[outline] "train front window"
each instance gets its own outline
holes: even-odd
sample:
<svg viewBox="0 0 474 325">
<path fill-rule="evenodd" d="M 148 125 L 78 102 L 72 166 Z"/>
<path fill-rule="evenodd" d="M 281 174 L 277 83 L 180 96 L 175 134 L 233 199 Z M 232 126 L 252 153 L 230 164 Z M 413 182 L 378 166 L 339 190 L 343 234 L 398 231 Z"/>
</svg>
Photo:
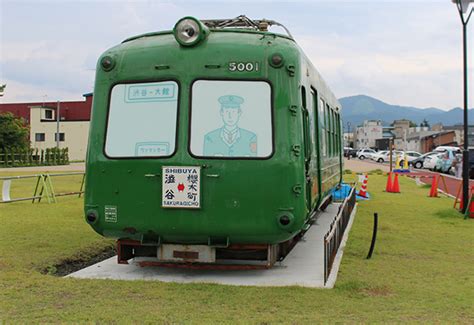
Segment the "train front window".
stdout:
<svg viewBox="0 0 474 325">
<path fill-rule="evenodd" d="M 118 84 L 113 87 L 110 98 L 110 104 L 108 116 L 105 150 L 106 156 L 115 158 L 128 157 L 160 157 L 173 155 L 175 148 L 178 102 L 178 84 L 173 81 L 160 82 L 125 84 Z"/>
<path fill-rule="evenodd" d="M 191 129 L 190 150 L 193 155 L 200 157 L 254 158 L 267 158 L 273 153 L 271 88 L 268 82 L 260 81 L 202 80 L 198 80 L 192 85 L 191 116 Z"/>
</svg>

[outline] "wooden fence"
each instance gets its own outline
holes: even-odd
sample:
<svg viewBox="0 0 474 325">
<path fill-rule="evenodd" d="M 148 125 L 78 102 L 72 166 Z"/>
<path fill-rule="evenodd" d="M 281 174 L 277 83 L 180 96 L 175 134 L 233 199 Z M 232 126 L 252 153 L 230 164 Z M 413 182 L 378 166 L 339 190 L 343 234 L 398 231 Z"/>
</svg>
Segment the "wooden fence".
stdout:
<svg viewBox="0 0 474 325">
<path fill-rule="evenodd" d="M 60 149 L 56 148 L 38 149 L 24 149 L 9 148 L 5 149 L 0 149 L 0 167 L 10 167 L 33 166 L 63 165 L 69 164 L 68 148 Z"/>
</svg>

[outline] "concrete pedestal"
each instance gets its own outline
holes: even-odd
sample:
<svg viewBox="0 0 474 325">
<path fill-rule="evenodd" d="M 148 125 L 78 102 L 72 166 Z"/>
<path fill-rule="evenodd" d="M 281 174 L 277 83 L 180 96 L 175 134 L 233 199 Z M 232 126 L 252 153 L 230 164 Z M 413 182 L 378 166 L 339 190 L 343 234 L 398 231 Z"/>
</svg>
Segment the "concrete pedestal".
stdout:
<svg viewBox="0 0 474 325">
<path fill-rule="evenodd" d="M 198 270 L 155 267 L 141 267 L 131 261 L 129 265 L 117 264 L 117 257 L 113 257 L 71 274 L 67 277 L 95 279 L 132 280 L 141 280 L 186 283 L 212 283 L 229 285 L 252 286 L 298 286 L 309 287 L 330 288 L 334 286 L 346 241 L 356 213 L 356 206 L 353 211 L 337 254 L 328 281 L 324 285 L 324 250 L 323 239 L 337 212 L 339 204 L 330 204 L 325 212 L 319 214 L 315 223 L 282 262 L 277 262 L 272 269 L 258 270 Z"/>
</svg>

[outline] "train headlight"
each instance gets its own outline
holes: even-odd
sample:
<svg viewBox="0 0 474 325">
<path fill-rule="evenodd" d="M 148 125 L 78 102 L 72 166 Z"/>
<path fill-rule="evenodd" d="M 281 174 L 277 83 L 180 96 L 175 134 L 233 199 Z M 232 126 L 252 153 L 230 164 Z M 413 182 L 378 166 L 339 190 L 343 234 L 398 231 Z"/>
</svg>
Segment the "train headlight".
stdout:
<svg viewBox="0 0 474 325">
<path fill-rule="evenodd" d="M 100 64 L 103 70 L 106 71 L 111 71 L 115 66 L 115 61 L 113 57 L 108 55 L 106 56 L 105 56 L 100 60 Z"/>
<path fill-rule="evenodd" d="M 276 68 L 278 68 L 282 67 L 284 63 L 284 59 L 282 55 L 279 53 L 274 53 L 273 55 L 269 57 L 269 61 L 270 65 Z"/>
<path fill-rule="evenodd" d="M 177 22 L 173 29 L 174 35 L 178 43 L 184 46 L 192 46 L 198 43 L 207 37 L 209 31 L 207 27 L 203 25 L 200 21 L 193 17 L 184 17 Z"/>
</svg>

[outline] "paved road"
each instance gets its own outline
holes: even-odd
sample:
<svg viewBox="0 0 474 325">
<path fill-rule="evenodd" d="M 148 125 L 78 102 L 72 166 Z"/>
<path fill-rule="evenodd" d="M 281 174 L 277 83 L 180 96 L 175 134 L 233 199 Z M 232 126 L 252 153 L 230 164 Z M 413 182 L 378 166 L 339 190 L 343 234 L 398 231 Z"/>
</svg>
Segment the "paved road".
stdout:
<svg viewBox="0 0 474 325">
<path fill-rule="evenodd" d="M 375 162 L 374 161 L 365 159 L 366 160 L 361 160 L 357 158 L 352 158 L 350 159 L 344 158 L 344 169 L 348 169 L 353 171 L 356 172 L 368 172 L 376 169 L 380 169 L 385 172 L 389 172 L 389 165 L 387 164 L 383 164 Z"/>
<path fill-rule="evenodd" d="M 435 176 L 441 176 L 438 180 L 438 188 L 446 193 L 455 197 L 457 194 L 463 180 L 450 175 L 430 171 L 425 169 L 414 169 L 412 168 L 410 173 L 405 174 L 406 176 L 414 178 L 419 177 L 420 181 L 426 184 L 432 184 L 433 178 Z M 353 158 L 349 160 L 345 159 L 344 164 L 345 162 L 344 168 L 349 169 L 355 172 L 368 172 L 375 169 L 380 169 L 388 173 L 389 169 L 388 164 L 383 164 L 379 163 L 369 160 L 360 160 L 356 158 Z M 469 185 L 474 186 L 474 180 L 471 180 Z"/>
<path fill-rule="evenodd" d="M 430 184 L 431 185 L 435 176 L 439 176 L 438 181 L 438 188 L 446 193 L 455 197 L 457 196 L 459 190 L 462 183 L 462 178 L 457 178 L 451 175 L 443 174 L 422 169 L 420 170 L 415 169 L 412 173 L 408 174 L 407 176 L 415 178 L 420 176 L 420 181 L 426 184 Z M 474 185 L 474 180 L 470 180 L 470 186 L 473 187 Z"/>
<path fill-rule="evenodd" d="M 23 167 L 1 168 L 0 167 L 0 172 L 26 172 L 30 173 L 33 172 L 41 172 L 60 171 L 64 172 L 73 171 L 84 171 L 85 169 L 85 163 L 72 163 L 68 165 L 54 166 L 41 166 Z"/>
</svg>

